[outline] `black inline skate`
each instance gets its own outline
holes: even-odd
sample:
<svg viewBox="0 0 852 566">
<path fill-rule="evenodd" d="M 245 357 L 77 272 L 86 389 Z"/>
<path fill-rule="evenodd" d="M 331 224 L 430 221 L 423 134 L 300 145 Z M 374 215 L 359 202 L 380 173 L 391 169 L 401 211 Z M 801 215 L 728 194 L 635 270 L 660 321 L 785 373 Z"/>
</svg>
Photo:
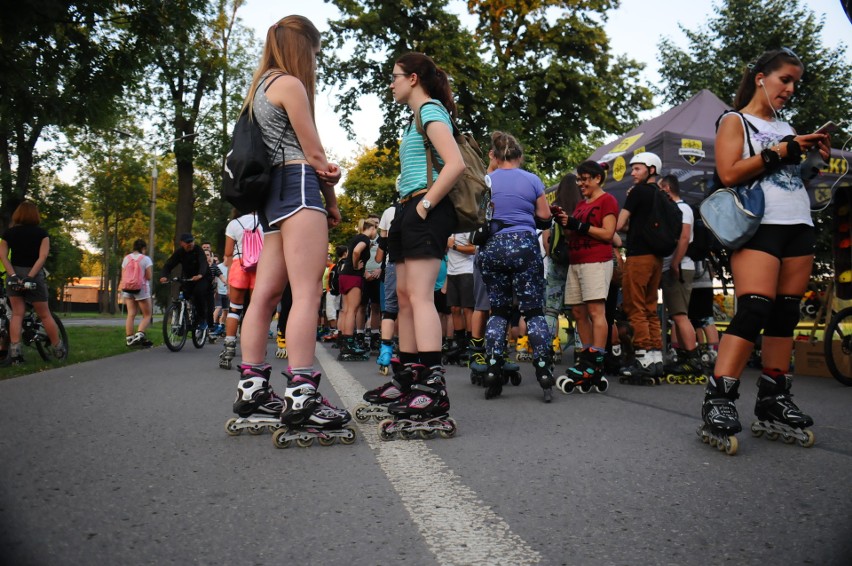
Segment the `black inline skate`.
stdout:
<svg viewBox="0 0 852 566">
<path fill-rule="evenodd" d="M 553 376 L 553 367 L 551 358 L 547 357 L 542 358 L 533 358 L 533 364 L 535 368 L 536 377 L 543 392 L 543 399 L 545 403 L 550 403 L 552 400 L 552 389 L 556 382 Z"/>
<path fill-rule="evenodd" d="M 337 357 L 337 361 L 342 361 L 346 362 L 351 361 L 365 361 L 369 359 L 369 353 L 359 346 L 353 336 L 345 336 L 342 341 L 339 352 Z"/>
<path fill-rule="evenodd" d="M 626 366 L 621 369 L 621 375 L 619 378 L 619 383 L 633 385 L 655 385 L 661 382 L 660 378 L 656 377 L 655 365 L 654 361 L 645 350 L 637 350 L 635 354 L 635 358 Z"/>
<path fill-rule="evenodd" d="M 376 332 L 372 332 L 370 336 L 370 352 L 379 352 L 381 343 L 382 342 L 380 333 Z"/>
<path fill-rule="evenodd" d="M 397 358 L 389 358 L 388 365 L 393 367 L 393 376 L 390 381 L 374 389 L 367 391 L 363 396 L 364 403 L 357 404 L 354 408 L 354 416 L 357 421 L 364 423 L 372 419 L 380 421 L 390 417 L 387 406 L 400 399 L 410 386 L 413 380 L 401 374 L 405 371 L 412 371 L 405 365 L 401 364 Z"/>
<path fill-rule="evenodd" d="M 471 384 L 481 386 L 484 384 L 484 379 L 487 373 L 488 366 L 485 356 L 485 338 L 472 338 L 470 341 L 470 359 L 469 364 Z"/>
<path fill-rule="evenodd" d="M 278 448 L 289 448 L 294 440 L 299 447 L 310 447 L 316 437 L 322 446 L 330 446 L 337 439 L 343 444 L 352 444 L 355 440 L 355 430 L 350 426 L 345 426 L 352 418 L 348 411 L 334 407 L 317 390 L 321 375 L 318 371 L 311 374 L 291 373 L 289 369 L 281 373 L 287 378 L 288 383 L 284 393 L 284 407 L 281 413 L 280 422 L 284 427 L 274 432 L 273 443 Z"/>
<path fill-rule="evenodd" d="M 233 411 L 239 417 L 229 419 L 226 423 L 226 431 L 228 435 L 235 436 L 240 435 L 243 429 L 254 435 L 260 434 L 266 429 L 274 431 L 281 427 L 280 416 L 284 406 L 283 400 L 275 394 L 269 384 L 271 366 L 265 364 L 261 366 L 256 366 L 241 364 L 238 369 L 240 376 L 237 394 L 233 407 Z"/>
<path fill-rule="evenodd" d="M 677 354 L 677 362 L 666 367 L 666 381 L 670 384 L 707 384 L 707 379 L 706 370 L 701 358 L 701 354 L 698 349 L 690 351 L 679 350 Z"/>
<path fill-rule="evenodd" d="M 774 441 L 780 436 L 785 443 L 791 444 L 795 442 L 804 447 L 810 447 L 814 445 L 815 439 L 813 432 L 805 429 L 813 425 L 813 419 L 808 415 L 804 414 L 792 400 L 790 391 L 792 383 L 792 376 L 784 373 L 778 369 L 764 369 L 758 381 L 758 393 L 755 408 L 755 415 L 759 419 L 751 424 L 752 436 L 759 437 L 766 433 L 766 437 Z"/>
<path fill-rule="evenodd" d="M 447 339 L 442 348 L 442 360 L 445 366 L 451 364 L 462 366 L 467 365 L 469 357 L 468 350 L 468 341 L 464 333 L 456 335 L 453 339 Z"/>
<path fill-rule="evenodd" d="M 739 380 L 731 377 L 723 376 L 709 378 L 702 407 L 702 416 L 704 423 L 698 428 L 697 433 L 704 443 L 708 443 L 729 455 L 734 455 L 738 448 L 738 441 L 734 435 L 742 430 L 734 402 L 738 397 Z"/>
<path fill-rule="evenodd" d="M 486 355 L 487 370 L 483 380 L 483 384 L 486 388 L 485 399 L 491 399 L 500 395 L 504 384 L 503 366 L 505 365 L 505 359 L 503 354 L 492 353 Z"/>
<path fill-rule="evenodd" d="M 456 435 L 457 426 L 454 420 L 448 416 L 450 404 L 446 389 L 443 367 L 437 366 L 427 367 L 420 364 L 406 364 L 396 376 L 403 395 L 399 400 L 389 405 L 388 410 L 392 417 L 381 422 L 379 428 L 379 437 L 383 440 L 391 440 L 395 438 L 410 439 L 416 435 L 423 439 L 432 438 L 437 434 L 445 438 L 450 438 Z"/>
<path fill-rule="evenodd" d="M 594 390 L 602 393 L 608 389 L 608 380 L 603 376 L 604 353 L 587 348 L 579 353 L 574 367 L 568 369 L 566 375 L 559 376 L 556 381 L 556 385 L 564 394 L 570 394 L 577 390 L 584 394 Z"/>
</svg>

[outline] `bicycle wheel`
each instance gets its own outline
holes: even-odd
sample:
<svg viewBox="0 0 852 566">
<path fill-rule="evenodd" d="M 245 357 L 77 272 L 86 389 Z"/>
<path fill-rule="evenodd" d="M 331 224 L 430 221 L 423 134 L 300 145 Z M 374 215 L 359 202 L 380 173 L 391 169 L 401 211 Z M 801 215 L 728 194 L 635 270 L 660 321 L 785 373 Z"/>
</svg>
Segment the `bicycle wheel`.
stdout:
<svg viewBox="0 0 852 566">
<path fill-rule="evenodd" d="M 34 312 L 33 317 L 36 327 L 33 341 L 40 356 L 45 361 L 49 361 L 53 353 L 49 348 L 51 344 L 43 323 Z M 51 312 L 51 316 L 58 330 L 59 336 L 65 347 L 65 352 L 62 357 L 55 358 L 60 361 L 64 361 L 67 357 L 68 353 L 68 338 L 67 333 L 62 322 L 55 314 Z"/>
<path fill-rule="evenodd" d="M 199 349 L 205 345 L 208 335 L 208 328 L 203 329 L 199 329 L 200 322 L 197 319 L 197 315 L 194 306 L 190 306 L 190 310 L 191 314 L 190 318 L 193 322 L 191 336 L 192 334 L 192 342 L 194 346 Z"/>
<path fill-rule="evenodd" d="M 831 374 L 843 385 L 852 386 L 852 365 L 849 358 L 852 357 L 852 307 L 847 307 L 834 315 L 826 329 L 824 340 L 826 363 Z"/>
<path fill-rule="evenodd" d="M 167 310 L 163 320 L 163 334 L 164 342 L 169 350 L 177 352 L 182 349 L 186 341 L 187 330 L 185 317 L 181 317 L 181 310 L 178 305 L 173 304 Z"/>
</svg>

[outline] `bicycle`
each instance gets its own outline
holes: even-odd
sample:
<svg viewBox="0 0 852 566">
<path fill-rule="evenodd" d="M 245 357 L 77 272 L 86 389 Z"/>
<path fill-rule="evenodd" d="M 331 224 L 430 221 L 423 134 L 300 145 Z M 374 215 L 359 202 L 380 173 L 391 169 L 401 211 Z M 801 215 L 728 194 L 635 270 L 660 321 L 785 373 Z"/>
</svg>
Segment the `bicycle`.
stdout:
<svg viewBox="0 0 852 566">
<path fill-rule="evenodd" d="M 846 386 L 852 386 L 852 307 L 847 307 L 834 314 L 826 328 L 824 339 L 824 351 L 827 368 L 837 381 Z"/>
<path fill-rule="evenodd" d="M 44 361 L 49 361 L 52 353 L 50 340 L 40 318 L 34 309 L 32 303 L 26 302 L 26 311 L 22 322 L 21 341 L 24 346 L 35 348 Z M 10 323 L 11 309 L 8 303 L 2 276 L 0 279 L 0 339 L 10 340 Z M 64 346 L 64 352 L 60 357 L 52 356 L 59 361 L 65 361 L 70 350 L 68 336 L 64 326 L 60 319 L 51 311 L 51 316 L 57 327 L 59 335 Z M 22 282 L 21 284 L 25 289 L 29 283 Z"/>
<path fill-rule="evenodd" d="M 209 328 L 198 328 L 198 323 L 196 310 L 191 300 L 186 298 L 183 288 L 184 283 L 190 282 L 190 279 L 175 277 L 170 282 L 176 282 L 181 284 L 181 288 L 177 296 L 167 310 L 163 319 L 163 335 L 164 341 L 169 350 L 176 352 L 181 350 L 186 343 L 187 333 L 191 335 L 193 345 L 197 348 L 202 348 L 208 340 Z"/>
</svg>

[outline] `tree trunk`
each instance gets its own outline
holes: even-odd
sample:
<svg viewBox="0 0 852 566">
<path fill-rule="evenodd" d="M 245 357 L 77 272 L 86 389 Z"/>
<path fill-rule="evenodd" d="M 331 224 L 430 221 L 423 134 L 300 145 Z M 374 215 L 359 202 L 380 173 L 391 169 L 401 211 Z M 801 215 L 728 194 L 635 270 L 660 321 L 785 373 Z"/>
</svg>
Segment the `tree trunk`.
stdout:
<svg viewBox="0 0 852 566">
<path fill-rule="evenodd" d="M 192 160 L 186 160 L 180 159 L 176 162 L 178 175 L 178 193 L 174 242 L 177 247 L 181 233 L 190 232 L 191 234 L 194 214 L 194 205 L 195 199 L 193 187 L 194 164 Z"/>
</svg>

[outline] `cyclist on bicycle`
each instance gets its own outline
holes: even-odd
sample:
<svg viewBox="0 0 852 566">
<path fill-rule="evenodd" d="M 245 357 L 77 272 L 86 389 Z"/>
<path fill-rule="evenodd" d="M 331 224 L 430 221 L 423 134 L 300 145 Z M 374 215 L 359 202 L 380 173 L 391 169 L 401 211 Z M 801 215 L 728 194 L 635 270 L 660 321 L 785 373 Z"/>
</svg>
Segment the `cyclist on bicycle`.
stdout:
<svg viewBox="0 0 852 566">
<path fill-rule="evenodd" d="M 193 234 L 183 233 L 180 237 L 180 245 L 164 264 L 159 281 L 163 283 L 168 282 L 171 271 L 180 264 L 182 277 L 188 281 L 182 283 L 182 287 L 187 297 L 192 301 L 197 314 L 198 330 L 205 330 L 207 326 L 207 298 L 210 293 L 210 279 L 207 275 L 209 270 L 206 256 L 202 248 L 195 245 Z"/>
<path fill-rule="evenodd" d="M 33 202 L 25 201 L 17 207 L 11 218 L 12 225 L 2 236 L 0 243 L 0 260 L 8 274 L 7 283 L 7 293 L 12 310 L 12 317 L 10 327 L 10 347 L 7 362 L 13 365 L 24 364 L 21 347 L 22 325 L 26 310 L 26 303 L 30 302 L 41 320 L 52 346 L 53 353 L 58 360 L 65 357 L 67 350 L 60 337 L 58 328 L 52 317 L 48 305 L 48 290 L 43 267 L 50 252 L 50 241 L 48 233 L 40 226 L 40 215 L 37 207 Z"/>
</svg>

